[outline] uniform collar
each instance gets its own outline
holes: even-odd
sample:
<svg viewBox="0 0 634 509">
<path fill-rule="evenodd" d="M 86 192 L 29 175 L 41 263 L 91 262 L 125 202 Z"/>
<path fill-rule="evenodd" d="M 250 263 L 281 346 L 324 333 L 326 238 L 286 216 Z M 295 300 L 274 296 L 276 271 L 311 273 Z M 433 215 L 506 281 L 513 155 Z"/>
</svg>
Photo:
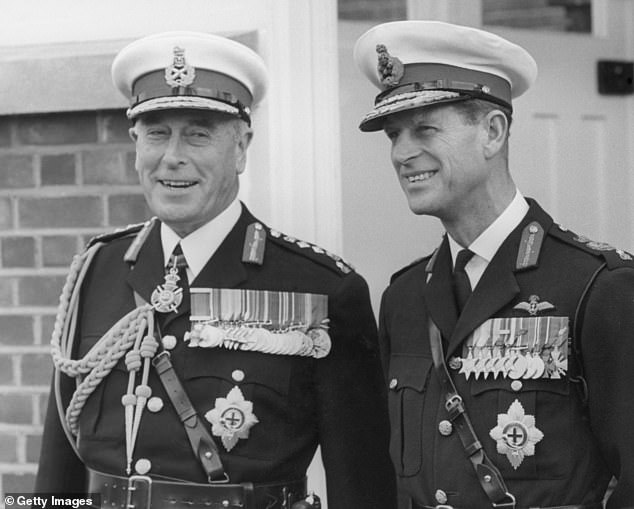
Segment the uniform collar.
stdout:
<svg viewBox="0 0 634 509">
<path fill-rule="evenodd" d="M 526 215 L 529 209 L 529 205 L 519 190 L 516 190 L 515 196 L 511 202 L 507 207 L 467 248 L 475 254 L 474 258 L 481 258 L 487 265 L 491 261 L 501 245 L 510 234 L 521 222 Z M 452 266 L 455 265 L 455 261 L 458 253 L 463 247 L 459 244 L 449 235 L 447 235 L 451 252 L 452 260 Z"/>
<path fill-rule="evenodd" d="M 191 282 L 197 276 L 213 255 L 226 237 L 236 224 L 241 214 L 241 206 L 237 197 L 226 209 L 213 219 L 185 237 L 181 238 L 165 223 L 161 223 L 161 238 L 164 261 L 164 266 L 166 266 L 175 247 L 179 242 L 188 265 L 188 275 Z"/>
</svg>

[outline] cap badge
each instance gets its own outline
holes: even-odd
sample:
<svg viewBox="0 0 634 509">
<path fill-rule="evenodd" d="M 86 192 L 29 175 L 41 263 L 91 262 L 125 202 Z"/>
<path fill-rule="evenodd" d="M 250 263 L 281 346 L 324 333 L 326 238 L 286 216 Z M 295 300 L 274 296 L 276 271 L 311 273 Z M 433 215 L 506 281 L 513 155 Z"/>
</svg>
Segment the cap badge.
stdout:
<svg viewBox="0 0 634 509">
<path fill-rule="evenodd" d="M 206 419 L 212 424 L 212 432 L 214 436 L 220 437 L 225 448 L 228 452 L 235 446 L 239 439 L 247 439 L 251 428 L 260 421 L 253 412 L 253 403 L 245 399 L 243 393 L 236 385 L 228 394 L 226 398 L 216 398 L 215 407 L 205 414 Z"/>
<path fill-rule="evenodd" d="M 378 61 L 377 68 L 382 84 L 387 87 L 398 85 L 404 74 L 404 66 L 401 60 L 396 57 L 391 56 L 388 52 L 386 46 L 382 44 L 377 44 L 376 49 L 378 56 Z"/>
<path fill-rule="evenodd" d="M 533 456 L 535 453 L 535 444 L 542 440 L 544 435 L 535 425 L 535 416 L 525 414 L 524 408 L 517 398 L 510 406 L 506 414 L 498 414 L 497 419 L 497 425 L 491 430 L 489 434 L 497 443 L 497 453 L 506 455 L 513 468 L 516 469 L 520 466 L 526 456 Z"/>
<path fill-rule="evenodd" d="M 186 50 L 175 45 L 173 52 L 174 52 L 174 59 L 172 64 L 165 69 L 165 80 L 168 85 L 173 88 L 180 87 L 185 87 L 191 85 L 195 78 L 195 68 L 187 64 L 184 55 Z"/>
</svg>

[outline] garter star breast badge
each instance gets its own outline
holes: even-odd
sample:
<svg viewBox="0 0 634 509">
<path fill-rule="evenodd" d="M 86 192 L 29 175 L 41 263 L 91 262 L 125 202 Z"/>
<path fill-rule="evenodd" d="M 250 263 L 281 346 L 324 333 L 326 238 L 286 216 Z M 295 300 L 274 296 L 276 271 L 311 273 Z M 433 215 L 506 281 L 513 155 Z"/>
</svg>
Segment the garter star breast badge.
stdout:
<svg viewBox="0 0 634 509">
<path fill-rule="evenodd" d="M 523 407 L 517 398 L 510 406 L 506 414 L 498 414 L 497 419 L 497 425 L 491 430 L 489 434 L 497 443 L 497 453 L 506 455 L 514 469 L 517 469 L 521 464 L 526 456 L 533 456 L 535 453 L 535 444 L 542 440 L 544 436 L 542 432 L 535 426 L 535 417 L 531 415 L 526 415 Z"/>
</svg>

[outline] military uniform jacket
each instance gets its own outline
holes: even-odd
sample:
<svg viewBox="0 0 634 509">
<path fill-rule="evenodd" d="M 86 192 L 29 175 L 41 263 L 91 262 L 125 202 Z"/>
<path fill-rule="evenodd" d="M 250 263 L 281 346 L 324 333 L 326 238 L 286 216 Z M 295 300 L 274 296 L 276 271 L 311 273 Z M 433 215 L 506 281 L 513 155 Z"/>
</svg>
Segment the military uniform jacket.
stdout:
<svg viewBox="0 0 634 509">
<path fill-rule="evenodd" d="M 186 296 L 177 313 L 170 313 L 160 320 L 163 335 L 172 334 L 179 340 L 170 355 L 175 369 L 200 417 L 213 408 L 216 398 L 224 398 L 236 384 L 252 406 L 259 422 L 251 428 L 248 439 L 240 439 L 229 453 L 215 436 L 225 469 L 232 483 L 289 481 L 303 477 L 319 443 L 327 477 L 330 508 L 388 508 L 394 505 L 394 475 L 388 452 L 388 418 L 374 316 L 371 309 L 367 285 L 362 277 L 320 251 L 265 229 L 267 236 L 262 264 L 243 263 L 242 255 L 246 229 L 257 220 L 244 207 L 240 219 L 191 286 L 214 288 L 241 288 L 324 294 L 328 296 L 329 333 L 333 346 L 328 356 L 322 359 L 217 348 L 188 348 L 181 339 L 189 327 L 189 303 Z M 132 268 L 122 260 L 134 236 L 111 239 L 94 258 L 82 287 L 79 328 L 79 355 L 83 355 L 114 323 L 136 306 L 134 291 L 149 302 L 152 291 L 163 282 L 164 270 L 159 226 L 157 222 L 144 243 Z M 124 414 L 121 398 L 126 391 L 127 371 L 121 360 L 90 396 L 80 418 L 79 450 L 84 464 L 102 472 L 125 476 Z M 134 456 L 151 460 L 151 477 L 205 483 L 207 478 L 193 453 L 182 425 L 152 368 L 149 385 L 165 404 L 161 411 L 143 413 Z M 55 399 L 50 400 L 36 489 L 42 492 L 83 490 L 83 465 L 72 453 L 59 425 Z M 245 377 L 238 383 L 232 374 L 238 369 Z"/>
<path fill-rule="evenodd" d="M 433 264 L 427 257 L 396 273 L 382 298 L 379 335 L 388 373 L 392 455 L 400 491 L 417 504 L 431 506 L 444 502 L 458 509 L 483 509 L 491 506 L 455 431 L 440 424 L 448 418 L 430 349 L 428 322 L 431 318 L 441 331 L 448 368 L 486 453 L 501 472 L 519 508 L 599 503 L 613 474 L 620 482 L 607 505 L 609 509 L 634 507 L 634 266 L 630 255 L 580 237 L 558 226 L 535 202 L 529 201 L 530 209 L 520 225 L 506 239 L 487 268 L 458 318 L 451 289 L 451 257 L 446 237 L 435 254 Z M 496 317 L 569 317 L 571 336 L 576 311 L 583 292 L 594 272 L 606 261 L 608 266 L 601 270 L 586 294 L 584 312 L 579 315 L 579 336 L 574 340 L 580 349 L 580 361 L 570 354 L 568 373 L 560 378 L 513 379 L 501 377 L 468 377 L 460 371 L 469 336 L 487 320 Z M 506 416 L 516 400 L 543 436 L 534 446 L 534 455 L 525 454 L 517 469 L 501 451 L 491 433 L 498 424 L 498 416 Z M 525 245 L 522 238 L 531 224 L 540 226 L 545 233 L 535 262 L 518 269 Z M 526 306 L 534 295 L 553 305 L 531 316 Z M 587 407 L 584 403 L 582 383 L 572 381 L 580 375 L 582 367 L 587 387 Z"/>
</svg>

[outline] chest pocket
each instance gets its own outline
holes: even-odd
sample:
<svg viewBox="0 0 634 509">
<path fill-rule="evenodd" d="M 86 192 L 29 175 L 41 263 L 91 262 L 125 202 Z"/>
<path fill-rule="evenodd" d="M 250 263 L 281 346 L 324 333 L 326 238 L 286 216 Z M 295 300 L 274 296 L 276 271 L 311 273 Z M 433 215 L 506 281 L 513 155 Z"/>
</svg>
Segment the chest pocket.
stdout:
<svg viewBox="0 0 634 509">
<path fill-rule="evenodd" d="M 390 359 L 389 376 L 389 390 L 388 397 L 391 425 L 390 451 L 398 474 L 402 476 L 411 476 L 417 474 L 420 470 L 422 462 L 422 436 L 423 410 L 426 391 L 432 365 L 432 359 L 428 357 L 396 354 L 392 354 Z"/>
<path fill-rule="evenodd" d="M 253 352 L 197 348 L 184 351 L 183 374 L 183 382 L 191 401 L 201 417 L 218 405 L 217 398 L 226 398 L 231 390 L 237 385 L 245 400 L 252 403 L 252 411 L 258 421 L 249 431 L 248 438 L 239 440 L 229 454 L 264 459 L 276 458 L 276 450 L 283 445 L 290 432 L 292 408 L 289 395 L 293 358 L 289 356 L 279 356 Z"/>
<path fill-rule="evenodd" d="M 576 429 L 575 402 L 576 394 L 572 393 L 569 380 L 565 378 L 560 379 L 514 380 L 500 378 L 495 380 L 478 380 L 471 383 L 472 407 L 480 410 L 470 413 L 472 421 L 489 457 L 498 466 L 505 479 L 560 479 L 570 475 L 573 464 L 573 458 L 571 430 Z M 526 455 L 518 468 L 513 468 L 509 460 L 496 450 L 496 441 L 488 434 L 497 425 L 497 416 L 501 414 L 509 415 L 509 409 L 516 400 L 520 403 L 525 416 L 534 417 L 534 426 L 543 433 L 543 438 L 535 444 L 535 453 L 531 456 Z M 514 414 L 511 418 L 519 420 L 526 424 L 527 420 Z M 529 423 L 532 419 L 528 417 Z"/>
</svg>

